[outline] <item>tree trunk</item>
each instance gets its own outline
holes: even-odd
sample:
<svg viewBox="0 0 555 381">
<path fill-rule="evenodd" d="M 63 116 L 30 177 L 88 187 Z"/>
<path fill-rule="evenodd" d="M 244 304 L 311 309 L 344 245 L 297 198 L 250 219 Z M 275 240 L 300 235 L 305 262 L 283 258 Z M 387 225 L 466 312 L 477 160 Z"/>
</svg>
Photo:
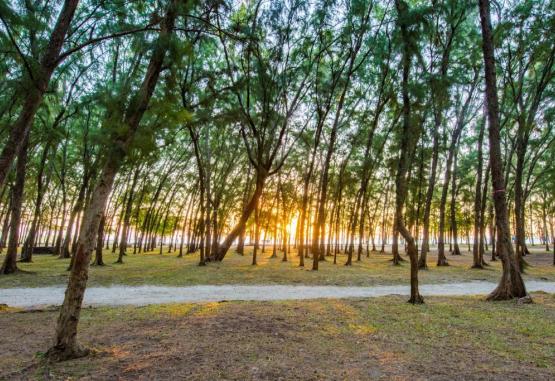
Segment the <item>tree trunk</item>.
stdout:
<svg viewBox="0 0 555 381">
<path fill-rule="evenodd" d="M 127 246 L 127 242 L 129 233 L 133 202 L 136 184 L 137 184 L 140 172 L 140 168 L 137 168 L 135 171 L 130 189 L 125 207 L 125 211 L 123 221 L 123 230 L 121 235 L 121 239 L 119 247 L 119 251 L 117 263 L 123 263 L 123 256 L 126 255 Z M 137 207 L 140 208 L 140 206 Z"/>
<path fill-rule="evenodd" d="M 491 28 L 490 9 L 489 0 L 479 0 L 479 8 L 483 42 L 482 47 L 483 51 L 486 87 L 486 100 L 489 124 L 488 129 L 490 152 L 490 164 L 496 220 L 497 236 L 497 254 L 501 258 L 503 270 L 502 276 L 496 289 L 488 296 L 488 300 L 505 300 L 513 298 L 526 296 L 526 289 L 518 267 L 511 242 L 511 238 L 506 200 L 504 175 L 500 144 L 499 108 L 498 102 L 493 37 Z"/>
<path fill-rule="evenodd" d="M 542 204 L 542 212 L 543 232 L 543 240 L 546 248 L 546 252 L 550 252 L 549 241 L 549 233 L 547 225 L 547 215 L 545 203 L 546 197 L 545 195 Z M 553 233 L 550 234 L 553 235 Z"/>
<path fill-rule="evenodd" d="M 408 191 L 408 185 L 406 181 L 406 177 L 419 136 L 419 126 L 415 126 L 411 118 L 411 108 L 409 92 L 409 78 L 411 67 L 411 62 L 410 39 L 408 30 L 410 21 L 407 16 L 408 6 L 403 0 L 396 0 L 395 2 L 398 13 L 398 23 L 400 27 L 403 44 L 402 59 L 402 111 L 403 117 L 401 141 L 400 154 L 395 182 L 396 186 L 396 192 L 395 225 L 396 229 L 403 237 L 407 243 L 407 250 L 410 260 L 410 275 L 411 293 L 409 302 L 413 304 L 420 304 L 424 302 L 419 292 L 418 283 L 418 252 L 413 238 L 410 232 L 404 225 L 403 210 L 404 204 Z"/>
<path fill-rule="evenodd" d="M 11 206 L 11 217 L 7 251 L 2 267 L 0 269 L 0 274 L 9 274 L 17 271 L 17 249 L 19 238 L 22 205 L 23 201 L 27 160 L 29 139 L 29 135 L 26 135 L 20 151 L 19 150 L 16 166 L 16 178 L 13 190 L 13 196 Z"/>
<path fill-rule="evenodd" d="M 348 87 L 350 80 L 351 71 L 354 64 L 354 56 L 350 61 L 348 72 L 349 74 L 340 97 L 337 107 L 328 144 L 320 186 L 320 193 L 317 205 L 316 215 L 314 221 L 312 236 L 311 250 L 313 257 L 313 261 L 312 270 L 318 270 L 318 262 L 325 257 L 323 257 L 323 251 L 320 245 L 320 239 L 323 238 L 326 215 L 326 209 L 329 175 L 329 170 L 332 157 L 334 152 L 341 111 L 344 104 Z"/>
<path fill-rule="evenodd" d="M 482 196 L 480 209 L 480 214 L 479 221 L 480 219 L 479 234 L 479 260 L 482 266 L 486 266 L 487 264 L 484 259 L 485 247 L 485 212 L 487 201 L 489 180 L 490 176 L 490 167 L 488 164 L 486 171 L 484 182 L 482 190 Z"/>
<path fill-rule="evenodd" d="M 454 160 L 454 166 L 452 180 L 451 194 L 450 217 L 452 236 L 453 251 L 452 252 L 453 255 L 461 255 L 461 254 L 458 242 L 458 232 L 456 214 L 456 203 L 457 187 L 456 183 L 457 175 L 457 162 L 458 152 L 456 150 Z M 457 146 L 455 149 L 458 150 Z"/>
<path fill-rule="evenodd" d="M 255 215 L 255 239 L 254 243 L 252 261 L 252 265 L 257 265 L 257 254 L 259 246 L 260 226 L 260 206 L 257 204 L 254 211 Z"/>
<path fill-rule="evenodd" d="M 13 186 L 11 186 L 8 204 L 7 205 L 7 210 L 3 220 L 2 231 L 0 238 L 0 253 L 6 246 L 6 242 L 8 238 L 8 235 L 10 224 L 12 210 L 13 200 L 14 195 L 13 194 Z"/>
<path fill-rule="evenodd" d="M 489 211 L 489 217 L 490 221 L 489 224 L 489 230 L 491 245 L 491 261 L 496 261 L 496 237 L 495 220 L 493 203 L 490 200 Z"/>
<path fill-rule="evenodd" d="M 476 87 L 478 78 L 478 72 L 476 71 L 471 88 L 462 107 L 458 113 L 455 127 L 451 135 L 451 139 L 447 159 L 443 186 L 440 203 L 438 237 L 438 257 L 437 266 L 447 266 L 448 264 L 445 254 L 445 212 L 447 197 L 451 175 L 452 175 L 451 168 L 457 149 L 459 139 L 467 117 L 467 113 L 472 100 L 474 91 Z"/>
<path fill-rule="evenodd" d="M 193 203 L 196 193 L 197 192 L 192 192 L 187 199 L 188 200 L 187 204 L 187 208 L 185 214 L 181 231 L 180 244 L 178 258 L 184 257 L 183 256 L 183 251 L 184 241 L 187 230 L 186 231 L 187 226 L 191 224 L 192 222 L 192 218 L 191 220 L 190 214 L 192 214 L 192 209 Z M 189 236 L 187 237 L 188 241 L 192 238 Z"/>
<path fill-rule="evenodd" d="M 166 231 L 167 223 L 169 216 L 172 203 L 174 198 L 177 193 L 177 187 L 174 187 L 174 189 L 170 198 L 169 202 L 167 203 L 167 207 L 166 211 L 162 225 L 161 237 L 160 242 L 160 253 L 162 256 L 163 252 L 163 248 L 164 238 Z"/>
<path fill-rule="evenodd" d="M 106 217 L 105 213 L 103 213 L 99 224 L 97 236 L 95 255 L 95 258 L 93 264 L 98 266 L 102 266 L 104 265 L 103 258 L 103 243 L 105 223 Z"/>
<path fill-rule="evenodd" d="M 519 271 L 523 273 L 525 264 L 523 256 L 529 252 L 526 245 L 525 230 L 525 199 L 522 181 L 527 144 L 524 131 L 525 125 L 521 114 L 518 118 L 518 128 L 516 140 L 516 151 L 517 161 L 515 171 L 514 194 L 514 211 L 516 232 L 515 236 L 516 246 L 516 260 Z"/>
<path fill-rule="evenodd" d="M 101 218 L 114 182 L 115 177 L 128 151 L 143 115 L 146 110 L 158 79 L 166 53 L 168 49 L 176 15 L 178 0 L 173 0 L 162 23 L 158 40 L 154 48 L 143 82 L 130 102 L 124 115 L 123 122 L 127 129 L 126 133 L 114 139 L 114 147 L 109 150 L 107 159 L 94 191 L 90 202 L 85 211 L 74 262 L 57 324 L 54 346 L 47 351 L 47 357 L 54 360 L 61 360 L 85 356 L 89 352 L 77 343 L 77 327 L 88 276 L 88 270 L 91 255 Z"/>
<path fill-rule="evenodd" d="M 307 211 L 309 203 L 309 198 L 310 184 L 314 169 L 316 154 L 320 141 L 323 124 L 320 120 L 316 124 L 314 144 L 311 151 L 309 164 L 307 172 L 303 178 L 303 192 L 301 205 L 300 224 L 299 233 L 300 231 L 299 244 L 299 248 L 298 248 L 300 260 L 299 267 L 304 267 L 304 259 L 307 252 L 306 243 L 307 237 L 305 237 L 305 225 L 307 225 Z"/>
<path fill-rule="evenodd" d="M 555 231 L 554 226 L 553 219 L 552 217 L 552 221 L 550 225 L 550 229 L 552 241 L 553 259 L 553 264 L 555 267 Z"/>
<path fill-rule="evenodd" d="M 77 199 L 71 213 L 62 247 L 60 257 L 63 258 L 70 258 L 70 243 L 72 239 L 72 233 L 74 225 L 80 211 L 82 210 L 85 199 L 86 191 L 88 186 L 89 176 L 85 175 L 81 186 L 79 192 Z M 78 233 L 77 229 L 75 235 L 77 235 Z"/>
<path fill-rule="evenodd" d="M 37 193 L 35 201 L 35 206 L 32 223 L 21 253 L 21 262 L 32 262 L 32 255 L 37 235 L 37 231 L 40 217 L 41 217 L 42 203 L 44 195 L 44 190 L 45 186 L 48 186 L 49 179 L 48 175 L 44 183 L 43 176 L 50 145 L 48 141 L 43 150 L 40 160 L 40 164 L 38 172 L 36 176 L 37 180 Z"/>
<path fill-rule="evenodd" d="M 65 0 L 47 45 L 40 63 L 35 70 L 27 67 L 27 70 L 32 70 L 32 75 L 28 72 L 24 70 L 25 79 L 26 97 L 23 103 L 19 117 L 10 128 L 9 136 L 0 155 L 0 186 L 4 185 L 7 174 L 14 159 L 21 149 L 26 138 L 29 134 L 35 115 L 42 101 L 44 94 L 47 90 L 52 74 L 60 62 L 60 53 L 76 9 L 79 2 L 78 0 Z"/>
<path fill-rule="evenodd" d="M 420 251 L 421 251 L 418 263 L 419 269 L 427 269 L 427 254 L 429 251 L 429 236 L 430 220 L 431 208 L 436 180 L 436 176 L 439 153 L 439 127 L 435 125 L 436 131 L 434 129 L 432 155 L 432 160 L 426 195 L 423 218 L 423 230 L 421 247 Z"/>
<path fill-rule="evenodd" d="M 485 118 L 479 125 L 477 158 L 476 173 L 476 181 L 474 203 L 474 219 L 473 252 L 473 263 L 472 268 L 479 269 L 483 268 L 480 258 L 480 226 L 482 225 L 481 216 L 482 215 L 481 206 L 482 194 L 481 196 L 482 184 L 483 160 L 483 142 L 485 126 Z"/>
<path fill-rule="evenodd" d="M 243 195 L 242 204 L 243 210 L 247 204 L 251 186 L 251 166 L 248 167 L 247 176 L 247 184 L 245 185 L 245 189 Z M 240 233 L 239 236 L 238 244 L 236 248 L 236 252 L 241 255 L 244 255 L 244 248 L 246 232 L 246 227 L 243 227 L 243 228 Z"/>
<path fill-rule="evenodd" d="M 254 192 L 246 206 L 245 206 L 238 222 L 224 240 L 215 254 L 215 260 L 222 261 L 233 243 L 245 228 L 248 219 L 257 206 L 264 187 L 265 181 L 269 173 L 263 168 L 257 168 L 256 180 L 256 184 Z"/>
</svg>

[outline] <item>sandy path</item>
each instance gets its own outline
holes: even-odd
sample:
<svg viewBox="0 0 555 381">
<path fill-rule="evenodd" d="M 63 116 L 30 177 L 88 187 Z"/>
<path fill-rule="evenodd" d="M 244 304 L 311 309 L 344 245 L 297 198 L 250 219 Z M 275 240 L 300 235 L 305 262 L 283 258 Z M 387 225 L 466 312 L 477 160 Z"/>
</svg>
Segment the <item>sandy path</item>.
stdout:
<svg viewBox="0 0 555 381">
<path fill-rule="evenodd" d="M 85 305 L 141 305 L 183 302 L 204 302 L 228 300 L 252 300 L 256 301 L 273 300 L 284 300 L 330 298 L 375 297 L 397 294 L 404 295 L 409 295 L 409 287 L 396 285 L 388 286 L 360 287 L 326 286 L 268 285 L 206 285 L 179 287 L 151 286 L 125 286 L 116 285 L 109 287 L 91 287 L 87 289 L 84 301 Z M 18 307 L 32 307 L 48 305 L 60 305 L 63 300 L 65 286 L 52 287 L 0 289 L 0 304 Z M 420 290 L 423 295 L 465 295 L 486 294 L 495 288 L 496 284 L 492 282 L 479 281 L 475 282 L 436 284 L 421 285 Z M 543 291 L 555 294 L 555 282 L 539 281 L 529 281 L 526 283 L 528 291 Z"/>
</svg>

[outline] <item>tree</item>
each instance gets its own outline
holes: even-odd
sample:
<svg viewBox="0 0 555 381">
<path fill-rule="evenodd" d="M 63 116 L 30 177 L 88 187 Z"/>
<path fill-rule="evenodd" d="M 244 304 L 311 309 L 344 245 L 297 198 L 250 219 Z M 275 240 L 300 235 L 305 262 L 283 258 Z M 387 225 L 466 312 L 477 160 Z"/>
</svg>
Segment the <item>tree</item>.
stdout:
<svg viewBox="0 0 555 381">
<path fill-rule="evenodd" d="M 18 46 L 12 36 L 12 42 L 16 48 L 25 66 L 24 80 L 27 94 L 23 103 L 20 114 L 18 118 L 9 129 L 9 137 L 0 154 L 0 187 L 4 184 L 7 173 L 15 156 L 18 154 L 26 138 L 29 133 L 36 113 L 42 101 L 44 94 L 47 90 L 50 79 L 54 71 L 61 61 L 60 53 L 73 18 L 79 1 L 77 0 L 65 0 L 46 48 L 38 66 L 34 70 L 30 65 Z M 6 22 L 2 19 L 7 28 Z"/>
<path fill-rule="evenodd" d="M 117 172 L 129 149 L 142 117 L 145 112 L 158 80 L 166 53 L 169 48 L 177 12 L 178 1 L 173 0 L 169 6 L 165 15 L 157 42 L 152 53 L 149 64 L 141 85 L 137 92 L 132 98 L 122 119 L 127 131 L 122 135 L 116 138 L 114 146 L 107 154 L 105 163 L 89 204 L 84 213 L 77 249 L 74 255 L 75 259 L 72 267 L 64 300 L 57 323 L 54 346 L 49 349 L 47 356 L 52 359 L 62 360 L 84 356 L 88 354 L 88 350 L 80 346 L 77 341 L 77 325 L 79 321 L 81 307 L 87 282 L 90 257 L 102 215 Z"/>
<path fill-rule="evenodd" d="M 401 36 L 402 56 L 401 60 L 402 68 L 402 112 L 403 118 L 402 125 L 400 154 L 395 181 L 395 193 L 396 197 L 395 206 L 395 217 L 394 221 L 396 229 L 407 242 L 407 250 L 410 260 L 411 269 L 410 274 L 411 294 L 409 302 L 413 304 L 420 304 L 424 302 L 419 292 L 418 285 L 418 253 L 413 236 L 404 224 L 403 209 L 408 190 L 406 177 L 420 132 L 419 126 L 412 119 L 411 102 L 409 90 L 409 78 L 411 70 L 412 56 L 414 53 L 414 47 L 411 43 L 411 38 L 409 30 L 411 23 L 411 14 L 407 3 L 401 0 L 395 2 L 398 14 L 398 22 Z"/>
<path fill-rule="evenodd" d="M 526 295 L 526 289 L 520 273 L 511 242 L 505 190 L 505 180 L 503 174 L 500 144 L 499 107 L 497 91 L 495 60 L 493 39 L 490 14 L 490 7 L 489 0 L 479 0 L 480 21 L 483 41 L 482 46 L 484 62 L 488 124 L 489 150 L 489 156 L 495 212 L 495 217 L 497 234 L 496 251 L 502 262 L 503 270 L 502 276 L 496 289 L 488 296 L 488 300 L 505 300 Z"/>
</svg>

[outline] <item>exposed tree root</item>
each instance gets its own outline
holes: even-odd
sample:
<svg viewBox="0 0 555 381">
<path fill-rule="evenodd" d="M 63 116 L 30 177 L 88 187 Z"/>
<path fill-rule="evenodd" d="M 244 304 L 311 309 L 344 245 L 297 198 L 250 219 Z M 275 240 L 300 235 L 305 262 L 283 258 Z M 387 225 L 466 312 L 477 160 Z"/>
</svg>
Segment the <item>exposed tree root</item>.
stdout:
<svg viewBox="0 0 555 381">
<path fill-rule="evenodd" d="M 14 268 L 5 267 L 0 267 L 0 275 L 7 275 L 14 274 L 23 271 L 16 267 Z"/>
<path fill-rule="evenodd" d="M 420 294 L 417 294 L 417 295 L 410 296 L 412 297 L 408 300 L 408 303 L 415 305 L 422 304 L 424 304 L 424 300 Z"/>
<path fill-rule="evenodd" d="M 512 286 L 510 282 L 502 281 L 500 285 L 486 297 L 486 301 L 496 301 L 511 300 L 517 298 L 522 298 L 528 296 L 524 287 L 520 287 Z"/>
<path fill-rule="evenodd" d="M 445 259 L 439 259 L 437 263 L 437 267 L 449 266 L 449 264 L 447 260 Z"/>
<path fill-rule="evenodd" d="M 85 357 L 91 353 L 91 350 L 78 344 L 76 344 L 70 347 L 62 346 L 53 346 L 46 352 L 45 357 L 47 361 L 54 362 L 58 362 Z"/>
</svg>

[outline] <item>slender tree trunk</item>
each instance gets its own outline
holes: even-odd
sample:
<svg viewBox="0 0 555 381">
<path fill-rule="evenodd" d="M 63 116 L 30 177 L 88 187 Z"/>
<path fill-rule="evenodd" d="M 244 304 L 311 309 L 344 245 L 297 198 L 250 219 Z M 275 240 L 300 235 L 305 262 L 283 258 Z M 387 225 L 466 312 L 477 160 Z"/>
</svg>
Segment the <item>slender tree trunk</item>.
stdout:
<svg viewBox="0 0 555 381">
<path fill-rule="evenodd" d="M 457 117 L 455 128 L 452 134 L 447 159 L 445 174 L 440 203 L 438 237 L 438 257 L 437 266 L 447 266 L 448 264 L 445 254 L 445 211 L 448 191 L 452 173 L 451 169 L 457 149 L 459 139 L 467 117 L 467 113 L 477 84 L 478 74 L 479 73 L 475 72 L 475 77 L 468 95 Z"/>
<path fill-rule="evenodd" d="M 543 239 L 546 249 L 547 253 L 548 252 L 550 251 L 549 242 L 549 233 L 547 225 L 547 215 L 545 202 L 546 196 L 545 194 L 542 204 L 542 212 L 543 232 Z M 552 232 L 551 235 L 553 234 Z"/>
<path fill-rule="evenodd" d="M 420 257 L 419 258 L 418 265 L 419 269 L 427 269 L 427 255 L 429 251 L 429 236 L 430 220 L 431 208 L 436 180 L 437 166 L 439 154 L 439 128 L 437 125 L 435 131 L 434 129 L 432 155 L 432 160 L 426 195 L 423 218 L 423 231 Z"/>
<path fill-rule="evenodd" d="M 268 171 L 263 168 L 258 168 L 256 176 L 256 184 L 254 192 L 244 209 L 237 223 L 221 244 L 215 257 L 216 261 L 222 261 L 231 246 L 235 240 L 245 228 L 248 219 L 257 206 L 264 187 L 265 181 L 268 175 Z"/>
<path fill-rule="evenodd" d="M 26 97 L 23 103 L 19 117 L 11 127 L 8 138 L 0 155 L 0 186 L 4 185 L 7 174 L 14 159 L 18 154 L 26 138 L 29 134 L 35 115 L 42 101 L 44 94 L 47 90 L 52 74 L 60 62 L 60 53 L 76 9 L 79 2 L 78 0 L 65 0 L 49 39 L 48 45 L 45 48 L 44 53 L 36 69 L 26 67 L 25 76 L 25 89 Z M 29 70 L 31 70 L 32 76 L 30 75 Z"/>
<path fill-rule="evenodd" d="M 54 195 L 53 199 L 53 203 L 51 203 L 50 208 L 50 212 L 48 220 L 48 227 L 46 231 L 45 244 L 46 247 L 50 246 L 50 239 L 52 236 L 53 229 L 54 223 L 54 216 L 57 216 L 59 212 L 58 201 L 58 193 L 57 191 Z"/>
<path fill-rule="evenodd" d="M 554 226 L 553 219 L 552 217 L 552 221 L 550 225 L 550 229 L 552 241 L 553 259 L 553 264 L 555 267 L 555 231 Z"/>
<path fill-rule="evenodd" d="M 5 244 L 5 230 L 9 228 L 9 222 L 8 223 L 5 221 L 9 221 L 10 207 L 11 209 L 11 201 L 13 186 L 8 184 L 3 187 L 0 196 L 0 201 L 3 205 L 2 210 L 0 214 L 0 223 L 1 221 L 3 226 L 2 228 L 2 232 L 0 235 L 0 252 L 1 254 Z M 2 201 L 6 192 L 9 188 L 7 199 L 4 203 Z"/>
<path fill-rule="evenodd" d="M 461 255 L 461 254 L 458 242 L 458 231 L 456 213 L 456 204 L 457 186 L 456 182 L 457 176 L 457 160 L 458 154 L 456 150 L 454 160 L 454 165 L 452 181 L 451 194 L 450 217 L 452 236 L 453 251 L 452 252 L 453 255 Z"/>
<path fill-rule="evenodd" d="M 248 197 L 251 189 L 251 166 L 248 167 L 247 178 L 247 182 L 243 195 L 243 201 L 242 205 L 243 209 L 243 211 L 248 201 Z M 244 226 L 241 231 L 239 235 L 238 244 L 236 250 L 237 254 L 244 255 L 244 248 L 246 232 L 246 226 Z"/>
<path fill-rule="evenodd" d="M 190 214 L 191 214 L 193 207 L 193 203 L 196 193 L 197 192 L 191 192 L 187 199 L 187 207 L 184 218 L 181 233 L 179 251 L 178 258 L 183 257 L 183 250 L 185 237 L 187 230 L 187 226 L 191 224 L 192 222 Z M 188 236 L 187 239 L 190 240 L 190 236 Z"/>
<path fill-rule="evenodd" d="M 11 217 L 7 251 L 4 261 L 0 270 L 0 274 L 9 274 L 18 271 L 16 260 L 17 260 L 17 249 L 19 238 L 21 217 L 21 213 L 23 201 L 28 150 L 29 140 L 29 136 L 26 135 L 21 149 L 18 154 L 16 166 L 16 178 L 13 190 L 13 196 L 11 206 Z"/>
<path fill-rule="evenodd" d="M 337 139 L 337 132 L 341 110 L 345 101 L 346 92 L 350 78 L 350 75 L 345 84 L 340 97 L 331 131 L 323 169 L 320 187 L 320 194 L 318 200 L 314 226 L 313 226 L 311 250 L 313 257 L 312 271 L 318 270 L 318 263 L 323 256 L 323 248 L 320 247 L 320 241 L 323 237 L 326 217 L 326 209 L 329 175 L 329 170 L 332 157 L 334 152 L 336 139 Z M 351 72 L 354 61 L 354 57 L 352 57 L 348 73 Z"/>
<path fill-rule="evenodd" d="M 118 256 L 117 263 L 123 263 L 123 256 L 126 255 L 127 246 L 127 242 L 129 233 L 133 202 L 136 184 L 137 184 L 140 172 L 140 168 L 136 168 L 131 185 L 129 191 L 127 200 L 124 206 L 125 210 L 123 221 L 123 230 L 121 235 L 121 239 L 119 247 L 119 252 Z M 139 204 L 136 208 L 140 208 Z"/>
<path fill-rule="evenodd" d="M 45 186 L 48 186 L 49 180 L 48 175 L 46 181 L 43 178 L 44 170 L 50 145 L 48 141 L 44 148 L 41 156 L 41 160 L 38 172 L 36 176 L 37 180 L 37 193 L 35 201 L 35 206 L 32 223 L 21 253 L 21 262 L 32 262 L 32 257 L 36 239 L 39 222 L 42 213 L 41 211 L 44 194 L 44 190 Z"/>
<path fill-rule="evenodd" d="M 512 247 L 506 199 L 505 184 L 500 143 L 499 106 L 498 102 L 493 38 L 491 25 L 489 0 L 479 0 L 479 8 L 483 42 L 482 44 L 484 60 L 486 91 L 486 98 L 489 126 L 488 130 L 490 151 L 490 162 L 493 194 L 495 210 L 497 234 L 497 253 L 501 259 L 503 268 L 502 276 L 496 289 L 488 296 L 488 300 L 503 300 L 526 296 L 526 289 L 518 268 L 518 264 Z"/>
<path fill-rule="evenodd" d="M 485 245 L 485 212 L 487 201 L 489 180 L 490 176 L 490 168 L 488 164 L 486 171 L 484 182 L 482 190 L 482 197 L 480 211 L 479 242 L 479 260 L 483 267 L 489 265 L 484 261 Z"/>
<path fill-rule="evenodd" d="M 255 212 L 254 210 L 255 218 L 255 239 L 254 243 L 252 261 L 252 265 L 257 265 L 257 254 L 259 246 L 260 226 L 260 206 L 257 204 L 255 207 Z"/>
<path fill-rule="evenodd" d="M 299 267 L 304 267 L 304 261 L 305 255 L 308 251 L 306 247 L 305 227 L 307 220 L 307 211 L 309 203 L 309 198 L 310 184 L 314 170 L 315 160 L 321 136 L 322 128 L 322 124 L 319 119 L 316 126 L 314 145 L 313 145 L 310 156 L 310 160 L 307 172 L 303 178 L 303 193 L 301 205 L 300 224 L 300 229 L 299 246 L 298 250 L 300 254 L 300 258 Z"/>
<path fill-rule="evenodd" d="M 406 176 L 410 166 L 411 158 L 420 135 L 419 126 L 415 126 L 411 118 L 411 108 L 409 92 L 409 78 L 411 67 L 411 53 L 409 45 L 410 39 L 408 31 L 409 18 L 407 16 L 408 6 L 403 0 L 397 0 L 395 2 L 399 17 L 397 21 L 400 26 L 403 44 L 402 63 L 402 111 L 403 117 L 400 156 L 395 180 L 396 190 L 395 227 L 407 242 L 407 250 L 410 260 L 410 275 L 411 293 L 409 302 L 413 304 L 419 304 L 423 303 L 423 299 L 419 292 L 418 283 L 418 252 L 413 238 L 410 232 L 404 225 L 403 210 L 404 204 L 408 191 L 408 185 L 406 182 Z"/>
<path fill-rule="evenodd" d="M 88 350 L 81 347 L 77 341 L 77 327 L 79 320 L 81 307 L 88 277 L 88 269 L 91 255 L 101 218 L 114 182 L 115 177 L 131 144 L 140 122 L 147 107 L 157 82 L 170 41 L 176 15 L 178 0 L 173 0 L 162 23 L 158 40 L 154 48 L 143 82 L 135 95 L 130 101 L 124 115 L 123 122 L 127 129 L 125 134 L 115 139 L 114 149 L 110 149 L 102 172 L 93 192 L 91 200 L 85 211 L 74 263 L 70 276 L 57 324 L 54 346 L 49 349 L 47 355 L 50 359 L 59 360 L 80 357 L 87 354 Z"/>
<path fill-rule="evenodd" d="M 6 213 L 4 217 L 2 228 L 2 233 L 0 237 L 0 251 L 1 253 L 2 249 L 6 247 L 6 242 L 8 238 L 8 234 L 10 225 L 13 201 L 14 196 L 13 193 L 13 186 L 11 186 L 10 192 L 9 201 L 7 205 L 7 209 Z"/>
<path fill-rule="evenodd" d="M 62 258 L 70 258 L 70 243 L 72 239 L 72 232 L 74 228 L 74 224 L 77 218 L 80 211 L 82 210 L 84 202 L 89 179 L 87 175 L 85 175 L 81 186 L 79 192 L 77 199 L 71 213 L 66 231 L 65 238 L 64 238 L 60 256 Z M 77 229 L 75 234 L 77 236 Z"/>
<path fill-rule="evenodd" d="M 496 261 L 497 254 L 496 251 L 496 230 L 495 226 L 496 224 L 495 219 L 493 202 L 490 201 L 489 210 L 489 217 L 490 221 L 489 226 L 489 231 L 491 243 L 491 261 Z"/>
<path fill-rule="evenodd" d="M 523 176 L 528 140 L 526 136 L 526 128 L 523 115 L 522 114 L 517 118 L 518 122 L 517 125 L 518 125 L 516 141 L 516 156 L 517 158 L 515 171 L 514 192 L 514 210 L 516 234 L 515 233 L 516 249 L 515 254 L 518 268 L 520 272 L 524 272 L 525 262 L 523 258 L 529 252 L 526 243 L 525 214 L 525 198 L 523 186 Z"/>
<path fill-rule="evenodd" d="M 167 207 L 162 226 L 161 236 L 160 243 L 160 254 L 163 254 L 163 248 L 164 238 L 166 231 L 167 223 L 169 216 L 172 203 L 173 205 L 173 200 L 175 196 L 177 193 L 177 187 L 175 187 L 173 191 L 169 201 Z"/>
<path fill-rule="evenodd" d="M 482 193 L 481 195 L 482 187 L 483 157 L 483 142 L 485 126 L 485 119 L 479 123 L 477 158 L 476 173 L 476 181 L 474 203 L 474 219 L 473 252 L 473 263 L 472 268 L 479 269 L 483 268 L 480 258 L 480 227 L 482 223 L 481 218 L 482 213 L 481 208 Z"/>
<path fill-rule="evenodd" d="M 95 253 L 95 258 L 93 264 L 98 266 L 102 266 L 104 265 L 103 258 L 103 241 L 106 216 L 104 212 L 100 220 L 97 236 L 96 246 Z"/>
<path fill-rule="evenodd" d="M 381 231 L 382 239 L 380 253 L 385 253 L 385 248 L 387 236 L 386 226 L 387 214 L 387 208 L 389 200 L 390 188 L 386 184 L 385 199 L 382 212 L 382 216 Z"/>
</svg>

